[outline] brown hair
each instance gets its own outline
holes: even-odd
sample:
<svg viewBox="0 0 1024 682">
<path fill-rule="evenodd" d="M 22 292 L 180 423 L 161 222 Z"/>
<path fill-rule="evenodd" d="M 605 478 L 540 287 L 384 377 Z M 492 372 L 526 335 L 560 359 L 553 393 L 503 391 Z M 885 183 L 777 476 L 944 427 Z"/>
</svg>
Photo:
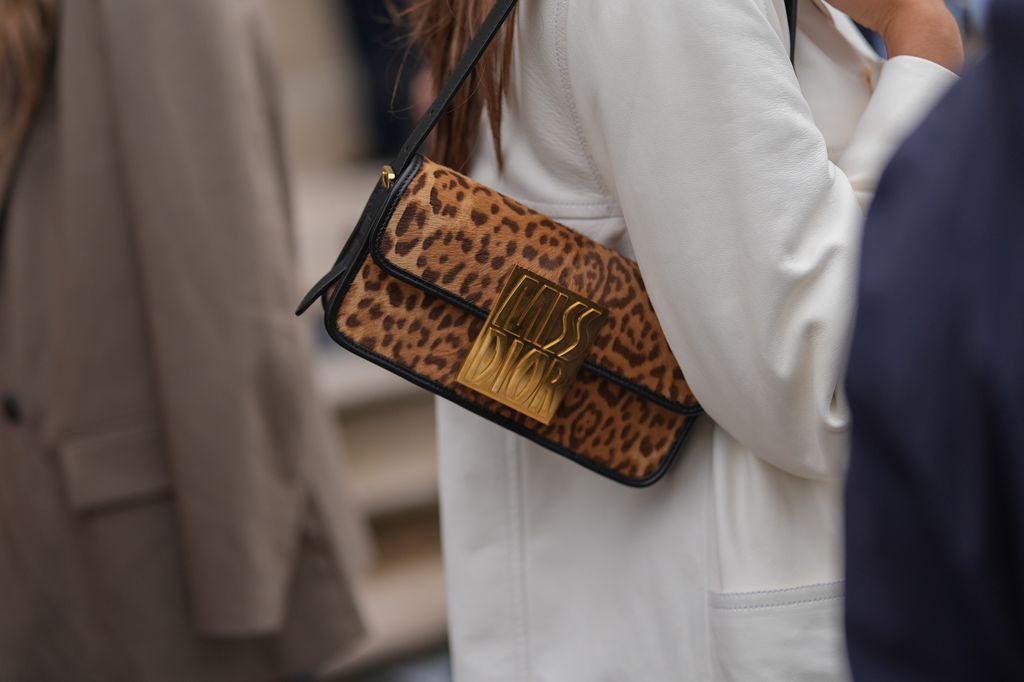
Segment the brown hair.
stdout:
<svg viewBox="0 0 1024 682">
<path fill-rule="evenodd" d="M 0 0 L 0 167 L 7 165 L 16 151 L 15 147 L 30 122 L 32 113 L 44 89 L 55 34 L 55 12 L 52 0 Z"/>
<path fill-rule="evenodd" d="M 509 90 L 513 54 L 515 15 L 511 15 L 504 29 L 484 55 L 435 130 L 431 155 L 433 159 L 456 170 L 465 171 L 470 162 L 483 114 L 486 109 L 499 166 L 504 166 L 500 134 L 502 115 L 502 103 Z M 411 38 L 431 73 L 435 94 L 464 52 L 493 5 L 493 0 L 405 0 L 395 12 L 398 19 L 407 22 Z"/>
</svg>

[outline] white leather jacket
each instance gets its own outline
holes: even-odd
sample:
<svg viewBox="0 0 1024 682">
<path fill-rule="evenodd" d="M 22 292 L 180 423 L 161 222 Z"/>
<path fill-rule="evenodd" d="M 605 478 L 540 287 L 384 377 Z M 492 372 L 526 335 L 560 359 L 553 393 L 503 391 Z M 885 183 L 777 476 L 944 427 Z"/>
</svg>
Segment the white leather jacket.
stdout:
<svg viewBox="0 0 1024 682">
<path fill-rule="evenodd" d="M 847 18 L 817 0 L 802 0 L 794 73 L 782 0 L 522 0 L 518 22 L 516 74 L 502 132 L 507 169 L 500 175 L 486 134 L 472 176 L 635 258 L 672 348 L 706 413 L 669 476 L 647 490 L 616 485 L 447 403 L 439 403 L 443 518 L 454 670 L 460 682 L 650 682 L 726 680 L 745 682 L 844 679 L 846 672 L 841 623 L 841 492 L 849 420 L 840 387 L 850 330 L 861 223 L 880 172 L 893 148 L 956 76 L 938 65 L 911 56 L 880 62 Z"/>
</svg>

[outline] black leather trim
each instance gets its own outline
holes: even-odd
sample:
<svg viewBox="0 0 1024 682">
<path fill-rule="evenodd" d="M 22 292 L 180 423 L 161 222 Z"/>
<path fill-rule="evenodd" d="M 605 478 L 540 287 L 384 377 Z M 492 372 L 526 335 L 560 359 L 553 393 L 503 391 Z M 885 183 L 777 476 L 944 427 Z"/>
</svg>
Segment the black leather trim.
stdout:
<svg viewBox="0 0 1024 682">
<path fill-rule="evenodd" d="M 627 486 L 638 488 L 648 487 L 662 478 L 679 455 L 689 433 L 700 414 L 689 415 L 678 431 L 676 437 L 660 467 L 649 476 L 642 478 L 632 478 L 621 474 L 556 443 L 480 405 L 464 399 L 444 385 L 426 378 L 359 344 L 342 332 L 337 323 L 338 310 L 356 276 L 369 254 L 364 244 L 363 258 L 359 260 L 359 266 L 348 269 L 327 305 L 324 319 L 327 332 L 336 343 L 354 354 L 387 370 L 486 419 L 562 456 L 600 475 Z M 590 370 L 585 366 L 581 372 Z"/>
<path fill-rule="evenodd" d="M 412 178 L 410 174 L 401 190 L 390 196 L 385 209 L 371 239 L 371 254 L 377 265 L 390 275 L 415 287 L 425 291 L 483 319 L 489 314 L 487 310 L 483 309 L 450 292 L 420 278 L 388 260 L 381 249 L 381 242 L 395 209 L 405 193 Z M 699 406 L 690 406 L 672 400 L 587 359 L 582 367 L 608 380 L 620 385 L 665 408 L 678 414 L 689 415 L 701 414 L 704 410 Z M 422 165 L 422 157 L 418 157 L 419 161 L 413 165 L 417 168 Z"/>
</svg>

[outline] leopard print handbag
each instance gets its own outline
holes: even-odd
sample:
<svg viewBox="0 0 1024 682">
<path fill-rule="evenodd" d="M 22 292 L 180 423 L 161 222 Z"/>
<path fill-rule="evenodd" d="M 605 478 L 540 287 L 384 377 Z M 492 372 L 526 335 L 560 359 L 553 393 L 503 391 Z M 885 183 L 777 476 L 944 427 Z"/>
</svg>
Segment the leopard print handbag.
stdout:
<svg viewBox="0 0 1024 682">
<path fill-rule="evenodd" d="M 334 266 L 303 299 L 296 313 L 301 314 L 319 297 L 324 303 L 327 332 L 342 347 L 606 477 L 631 486 L 647 486 L 659 480 L 678 456 L 701 409 L 671 351 L 646 292 L 638 266 L 620 254 L 498 192 L 416 153 L 517 2 L 499 0 L 392 166 L 386 166 L 360 220 Z"/>
<path fill-rule="evenodd" d="M 368 231 L 369 240 L 348 245 L 359 255 L 326 295 L 326 323 L 331 337 L 343 347 L 552 450 L 620 482 L 638 486 L 655 482 L 678 454 L 700 410 L 668 346 L 646 294 L 635 262 L 452 170 L 417 156 L 394 185 L 381 221 Z"/>
</svg>

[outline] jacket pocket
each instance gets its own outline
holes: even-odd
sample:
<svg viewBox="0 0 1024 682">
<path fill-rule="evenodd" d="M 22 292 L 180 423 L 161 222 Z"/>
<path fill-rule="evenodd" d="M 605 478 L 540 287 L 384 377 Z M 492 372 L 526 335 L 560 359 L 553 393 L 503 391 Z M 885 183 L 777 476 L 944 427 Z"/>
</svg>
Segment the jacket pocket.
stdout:
<svg viewBox="0 0 1024 682">
<path fill-rule="evenodd" d="M 160 429 L 151 424 L 144 423 L 99 431 L 67 439 L 58 447 L 58 460 L 69 506 L 76 512 L 89 513 L 164 498 L 170 494 L 171 487 L 162 452 L 162 439 Z"/>
<path fill-rule="evenodd" d="M 710 593 L 708 606 L 714 680 L 724 682 L 803 682 L 844 681 L 850 679 L 842 622 L 843 582 L 838 582 L 763 592 L 737 593 Z"/>
</svg>

